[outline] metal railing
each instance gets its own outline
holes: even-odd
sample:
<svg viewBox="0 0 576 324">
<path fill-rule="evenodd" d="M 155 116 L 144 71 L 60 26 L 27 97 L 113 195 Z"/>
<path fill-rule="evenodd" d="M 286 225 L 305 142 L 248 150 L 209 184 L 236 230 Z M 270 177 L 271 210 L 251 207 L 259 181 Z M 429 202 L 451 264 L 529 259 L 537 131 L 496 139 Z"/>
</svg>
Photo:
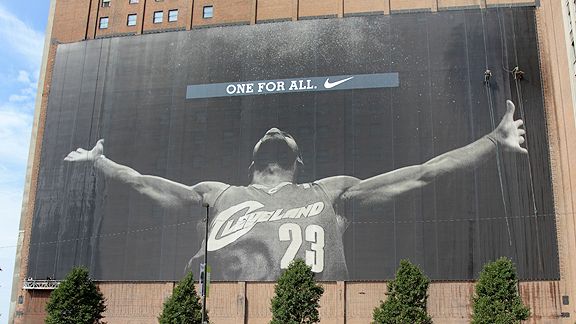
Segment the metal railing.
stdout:
<svg viewBox="0 0 576 324">
<path fill-rule="evenodd" d="M 43 280 L 27 279 L 24 283 L 23 289 L 30 290 L 53 290 L 59 286 L 60 282 L 61 281 L 53 280 Z"/>
</svg>

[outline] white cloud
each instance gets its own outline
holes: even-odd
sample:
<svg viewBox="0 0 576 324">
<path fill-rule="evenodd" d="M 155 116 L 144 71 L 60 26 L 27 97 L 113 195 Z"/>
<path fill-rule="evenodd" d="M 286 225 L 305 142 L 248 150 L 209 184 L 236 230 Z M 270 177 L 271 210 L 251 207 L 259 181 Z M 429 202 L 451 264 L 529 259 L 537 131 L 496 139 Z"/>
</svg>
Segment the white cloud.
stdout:
<svg viewBox="0 0 576 324">
<path fill-rule="evenodd" d="M 36 94 L 36 85 L 29 87 L 21 90 L 21 93 L 25 95 L 31 96 L 35 96 Z"/>
<path fill-rule="evenodd" d="M 23 106 L 33 106 L 30 99 L 25 101 L 16 103 L 0 104 L 0 207 L 0 217 L 2 221 L 0 228 L 0 266 L 3 270 L 0 274 L 0 311 L 1 315 L 0 322 L 8 319 L 14 261 L 23 193 L 23 188 L 32 123 L 31 111 Z"/>
<path fill-rule="evenodd" d="M 0 38 L 4 46 L 8 47 L 24 57 L 33 68 L 37 68 L 39 65 L 41 60 L 43 49 L 44 38 L 43 34 L 33 29 L 4 8 L 1 4 L 0 7 Z"/>
<path fill-rule="evenodd" d="M 23 193 L 23 188 L 28 150 L 32 124 L 32 117 L 29 112 L 22 112 L 19 102 L 17 106 L 0 105 L 0 153 L 0 216 L 2 223 L 0 230 L 0 266 L 3 270 L 0 274 L 0 311 L 1 315 L 0 322 L 8 319 L 9 306 L 10 300 L 15 253 L 18 234 L 18 229 Z"/>
<path fill-rule="evenodd" d="M 24 83 L 28 83 L 27 84 L 31 83 L 30 76 L 30 75 L 27 71 L 23 70 L 20 70 L 18 74 L 17 81 Z"/>
<path fill-rule="evenodd" d="M 2 214 L 11 215 L 20 215 L 22 197 L 23 193 L 21 188 L 20 188 L 7 191 L 0 189 L 0 204 L 2 204 L 3 208 Z M 10 231 L 2 231 L 2 237 L 0 237 L 0 247 L 10 246 L 14 246 L 17 240 L 18 232 L 13 230 L 18 228 L 18 218 L 13 218 L 7 222 L 9 223 L 3 224 L 3 226 L 10 226 L 12 230 Z M 5 270 L 7 269 L 1 268 Z"/>
<path fill-rule="evenodd" d="M 18 233 L 18 227 L 23 193 L 23 189 L 33 118 L 34 103 L 44 43 L 43 34 L 30 27 L 0 4 L 0 42 L 2 46 L 0 54 L 16 58 L 10 61 L 11 67 L 6 64 L 0 66 L 0 84 L 2 85 L 0 101 L 0 216 L 2 222 L 0 229 L 0 266 L 3 270 L 0 274 L 0 322 L 7 320 L 15 249 Z"/>
<path fill-rule="evenodd" d="M 26 87 L 19 89 L 19 94 L 14 93 L 8 96 L 8 101 L 11 103 L 22 103 L 20 107 L 29 111 L 33 106 L 35 97 L 37 92 L 37 86 L 36 81 L 32 82 L 28 82 Z"/>
<path fill-rule="evenodd" d="M 32 125 L 32 118 L 31 114 L 8 108 L 5 106 L 0 108 L 0 144 L 0 165 L 7 163 L 26 163 L 28 151 L 28 146 Z"/>
<path fill-rule="evenodd" d="M 21 95 L 12 94 L 9 98 L 9 102 L 20 102 L 28 100 L 30 100 L 30 96 L 25 95 Z"/>
<path fill-rule="evenodd" d="M 0 267 L 3 271 L 0 272 L 0 296 L 5 297 L 0 299 L 2 303 L 0 310 L 1 315 L 0 318 L 0 322 L 4 324 L 8 323 L 8 313 L 11 290 L 12 276 L 14 265 L 16 247 L 0 247 Z"/>
</svg>

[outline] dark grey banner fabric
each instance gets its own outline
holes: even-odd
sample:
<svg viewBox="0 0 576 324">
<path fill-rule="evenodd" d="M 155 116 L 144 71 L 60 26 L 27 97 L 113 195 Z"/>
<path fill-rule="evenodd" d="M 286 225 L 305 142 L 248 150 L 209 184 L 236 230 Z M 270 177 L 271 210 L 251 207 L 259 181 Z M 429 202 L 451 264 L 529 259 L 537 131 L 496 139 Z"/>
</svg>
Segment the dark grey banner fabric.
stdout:
<svg viewBox="0 0 576 324">
<path fill-rule="evenodd" d="M 96 280 L 178 280 L 188 268 L 198 274 L 203 248 L 205 211 L 200 202 L 211 203 L 208 263 L 214 280 L 273 280 L 293 258 L 303 257 L 322 280 L 380 280 L 392 278 L 400 259 L 410 259 L 434 280 L 466 280 L 475 278 L 485 262 L 504 256 L 514 259 L 522 280 L 559 279 L 559 266 L 547 137 L 533 7 L 404 14 L 238 26 L 95 40 L 58 46 L 49 97 L 31 241 L 28 278 L 63 278 L 73 265 L 87 265 Z M 515 118 L 525 119 L 527 155 L 494 149 L 493 138 L 482 138 L 500 124 L 508 98 L 516 103 Z M 440 176 L 439 169 L 410 168 L 391 176 L 388 171 L 419 165 L 442 154 L 478 141 L 470 147 L 453 154 L 464 167 Z M 78 148 L 91 149 L 101 138 L 105 157 L 82 163 L 81 149 L 72 162 L 62 159 Z M 295 182 L 266 185 L 266 172 L 297 170 Z M 515 81 L 512 71 L 517 65 L 525 78 Z M 268 132 L 258 150 L 252 167 L 254 145 Z M 283 149 L 271 150 L 280 141 Z M 295 91 L 287 91 L 295 80 Z"/>
</svg>

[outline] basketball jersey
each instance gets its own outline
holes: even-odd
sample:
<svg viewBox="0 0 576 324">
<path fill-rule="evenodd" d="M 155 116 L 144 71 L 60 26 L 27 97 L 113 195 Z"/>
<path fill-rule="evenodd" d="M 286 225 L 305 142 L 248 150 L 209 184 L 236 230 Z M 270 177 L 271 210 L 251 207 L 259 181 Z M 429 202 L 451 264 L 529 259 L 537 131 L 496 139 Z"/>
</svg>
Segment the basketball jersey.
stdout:
<svg viewBox="0 0 576 324">
<path fill-rule="evenodd" d="M 274 188 L 252 185 L 247 187 L 230 186 L 217 198 L 211 210 L 210 228 L 208 238 L 208 262 L 212 270 L 211 276 L 212 280 L 259 281 L 276 280 L 284 269 L 296 258 L 301 258 L 312 268 L 317 280 L 346 280 L 348 275 L 344 254 L 342 237 L 345 221 L 335 213 L 331 202 L 319 184 L 315 183 L 300 184 L 284 183 Z M 202 259 L 204 246 L 193 259 Z"/>
</svg>

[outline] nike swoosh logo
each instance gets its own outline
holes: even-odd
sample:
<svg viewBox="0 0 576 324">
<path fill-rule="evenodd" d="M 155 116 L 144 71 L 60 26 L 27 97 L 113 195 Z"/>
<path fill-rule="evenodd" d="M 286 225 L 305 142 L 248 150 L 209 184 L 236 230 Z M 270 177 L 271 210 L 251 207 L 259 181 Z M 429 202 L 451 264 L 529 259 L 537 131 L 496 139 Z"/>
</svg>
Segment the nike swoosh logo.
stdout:
<svg viewBox="0 0 576 324">
<path fill-rule="evenodd" d="M 354 78 L 355 77 L 350 77 L 348 78 L 334 82 L 330 82 L 329 79 L 329 78 L 325 81 L 324 86 L 326 89 L 330 89 L 335 87 Z"/>
</svg>

